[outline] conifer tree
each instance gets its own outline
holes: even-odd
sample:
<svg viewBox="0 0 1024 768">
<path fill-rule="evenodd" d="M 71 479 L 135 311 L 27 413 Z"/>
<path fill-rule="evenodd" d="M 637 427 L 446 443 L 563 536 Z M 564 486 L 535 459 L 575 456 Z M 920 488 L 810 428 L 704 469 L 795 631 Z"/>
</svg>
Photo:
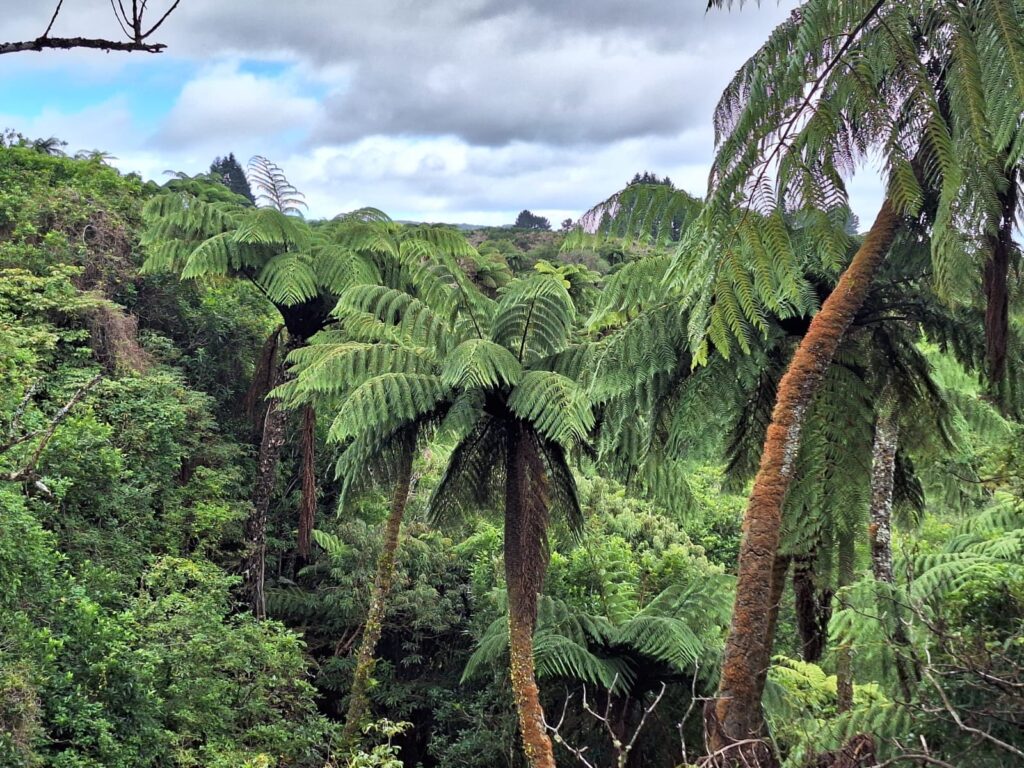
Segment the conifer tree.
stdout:
<svg viewBox="0 0 1024 768">
<path fill-rule="evenodd" d="M 217 157 L 210 166 L 210 174 L 218 179 L 234 193 L 246 198 L 255 206 L 256 201 L 244 170 L 238 162 L 233 153 L 225 157 Z"/>
</svg>

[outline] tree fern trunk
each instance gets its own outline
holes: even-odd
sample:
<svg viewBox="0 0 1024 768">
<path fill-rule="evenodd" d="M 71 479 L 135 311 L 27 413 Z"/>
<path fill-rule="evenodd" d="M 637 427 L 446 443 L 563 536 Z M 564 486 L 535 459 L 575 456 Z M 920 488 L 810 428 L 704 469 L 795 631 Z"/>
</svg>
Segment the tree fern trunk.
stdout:
<svg viewBox="0 0 1024 768">
<path fill-rule="evenodd" d="M 841 713 L 849 711 L 853 705 L 853 654 L 849 645 L 843 645 L 836 649 L 837 705 L 837 712 Z M 855 541 L 851 532 L 840 532 L 838 544 L 838 560 L 839 564 L 838 585 L 841 590 L 853 583 L 855 575 Z M 840 592 L 841 608 L 849 608 L 848 598 L 844 592 Z"/>
<path fill-rule="evenodd" d="M 277 468 L 281 451 L 284 444 L 287 421 L 287 412 L 281 408 L 278 403 L 271 401 L 266 410 L 257 467 L 257 476 L 252 499 L 252 507 L 245 525 L 245 536 L 246 552 L 242 569 L 245 592 L 248 604 L 256 617 L 262 619 L 266 614 L 266 605 L 264 589 L 265 571 L 267 514 L 276 483 Z"/>
<path fill-rule="evenodd" d="M 266 615 L 266 604 L 264 588 L 265 574 L 267 515 L 275 487 L 280 454 L 286 438 L 287 414 L 275 400 L 269 400 L 264 417 L 257 466 L 257 475 L 252 498 L 252 506 L 244 528 L 246 550 L 242 566 L 243 586 L 246 600 L 256 617 L 262 620 Z M 290 336 L 282 356 L 276 365 L 271 388 L 285 380 L 284 358 L 299 342 Z"/>
<path fill-rule="evenodd" d="M 909 649 L 910 644 L 900 613 L 899 604 L 889 593 L 894 581 L 891 541 L 891 518 L 896 455 L 899 436 L 897 418 L 890 385 L 882 393 L 876 417 L 872 456 L 870 523 L 869 528 L 873 576 L 881 586 L 879 593 L 879 614 L 891 618 L 891 638 L 896 647 L 896 667 L 897 677 L 904 697 L 909 699 L 912 691 L 913 666 L 903 654 Z"/>
<path fill-rule="evenodd" d="M 1004 385 L 1009 335 L 1009 271 L 1011 256 L 1014 250 L 1013 233 L 1015 224 L 1017 200 L 1017 174 L 1015 170 L 1009 174 L 1007 189 L 999 195 L 1003 214 L 999 232 L 987 236 L 989 255 L 983 269 L 983 286 L 986 300 L 985 321 L 986 359 L 987 376 L 990 390 L 1001 402 Z"/>
<path fill-rule="evenodd" d="M 771 608 L 769 616 L 768 637 L 774 638 L 785 587 L 790 561 L 789 556 L 777 555 L 774 561 L 771 575 L 770 604 Z M 766 682 L 769 664 L 765 664 L 761 671 L 757 686 L 763 690 Z M 772 642 L 768 646 L 769 659 L 772 651 Z"/>
<path fill-rule="evenodd" d="M 297 548 L 300 564 L 308 562 L 311 545 L 311 533 L 314 528 L 317 505 L 317 491 L 315 469 L 316 418 L 314 406 L 307 404 L 303 410 L 303 420 L 301 454 L 301 496 L 298 525 Z"/>
<path fill-rule="evenodd" d="M 547 733 L 535 675 L 533 652 L 533 634 L 537 613 L 538 596 L 546 566 L 546 544 L 547 502 L 543 481 L 543 467 L 525 427 L 517 421 L 510 425 L 506 459 L 506 485 L 504 543 L 505 566 L 509 608 L 510 673 L 513 692 L 526 759 L 530 768 L 555 768 L 552 743 Z"/>
<path fill-rule="evenodd" d="M 816 552 L 794 558 L 794 567 L 792 579 L 797 627 L 801 645 L 801 656 L 805 662 L 816 663 L 820 661 L 827 645 L 827 629 L 831 611 L 831 591 L 827 589 L 818 590 L 814 567 L 817 560 Z"/>
<path fill-rule="evenodd" d="M 388 598 L 393 586 L 400 531 L 410 491 L 413 450 L 402 451 L 398 467 L 390 514 L 387 520 L 383 545 L 378 561 L 375 581 L 372 589 L 368 613 L 358 652 L 350 698 L 343 734 L 343 741 L 348 744 L 353 740 L 369 708 L 368 693 L 376 661 L 376 648 L 381 636 Z"/>
<path fill-rule="evenodd" d="M 708 753 L 721 755 L 720 764 L 771 764 L 771 757 L 763 757 L 766 750 L 746 749 L 736 743 L 765 736 L 761 703 L 763 674 L 769 663 L 771 643 L 771 599 L 772 575 L 780 538 L 782 508 L 791 482 L 805 414 L 846 330 L 865 299 L 872 279 L 894 239 L 898 217 L 888 199 L 882 206 L 866 238 L 833 291 L 811 323 L 779 385 L 759 470 L 746 510 L 733 617 L 725 650 L 721 679 L 708 730 Z"/>
<path fill-rule="evenodd" d="M 895 412 L 895 404 L 891 398 L 891 387 L 887 386 L 883 392 L 876 416 L 872 453 L 870 524 L 869 528 L 873 574 L 878 581 L 890 584 L 894 582 L 891 545 L 891 516 L 893 501 L 895 462 L 898 443 L 898 425 Z"/>
</svg>

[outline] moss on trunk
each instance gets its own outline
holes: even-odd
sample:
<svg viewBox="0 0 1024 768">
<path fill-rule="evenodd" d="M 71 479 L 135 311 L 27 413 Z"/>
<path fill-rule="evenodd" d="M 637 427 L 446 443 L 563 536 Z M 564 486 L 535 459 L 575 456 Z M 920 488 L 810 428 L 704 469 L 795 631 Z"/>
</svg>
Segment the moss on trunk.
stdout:
<svg viewBox="0 0 1024 768">
<path fill-rule="evenodd" d="M 266 603 L 264 590 L 265 572 L 267 515 L 276 484 L 278 467 L 281 451 L 285 442 L 288 413 L 274 400 L 270 400 L 265 411 L 257 464 L 257 475 L 252 497 L 252 507 L 244 527 L 246 550 L 242 565 L 243 587 L 246 600 L 256 617 L 261 619 L 266 616 Z M 303 343 L 300 339 L 289 337 L 271 380 L 271 389 L 286 379 L 284 360 L 290 351 Z"/>
<path fill-rule="evenodd" d="M 889 635 L 895 646 L 897 676 L 904 698 L 910 699 L 914 681 L 917 676 L 916 665 L 909 654 L 910 644 L 902 618 L 899 602 L 893 599 L 891 589 L 894 582 L 891 535 L 891 520 L 895 467 L 899 436 L 896 408 L 891 386 L 885 386 L 877 410 L 872 453 L 871 498 L 869 533 L 873 576 L 879 584 L 878 597 L 879 613 L 890 626 Z"/>
<path fill-rule="evenodd" d="M 386 524 L 383 546 L 378 561 L 375 581 L 372 589 L 368 613 L 359 648 L 343 735 L 343 742 L 350 743 L 355 737 L 369 708 L 368 694 L 376 660 L 375 652 L 382 633 L 388 597 L 393 587 L 400 531 L 410 491 L 413 451 L 411 447 L 402 452 L 397 474 L 390 513 Z"/>
<path fill-rule="evenodd" d="M 872 280 L 893 241 L 898 221 L 897 213 L 887 199 L 882 206 L 870 230 L 838 284 L 811 323 L 779 385 L 759 469 L 744 518 L 737 588 L 732 620 L 725 651 L 717 701 L 712 708 L 713 726 L 708 729 L 708 754 L 719 752 L 740 741 L 763 738 L 765 729 L 761 706 L 764 675 L 769 663 L 773 630 L 772 579 L 781 532 L 782 508 L 792 480 L 804 416 L 856 311 L 862 306 Z M 753 754 L 752 758 L 765 765 L 763 758 Z"/>
</svg>

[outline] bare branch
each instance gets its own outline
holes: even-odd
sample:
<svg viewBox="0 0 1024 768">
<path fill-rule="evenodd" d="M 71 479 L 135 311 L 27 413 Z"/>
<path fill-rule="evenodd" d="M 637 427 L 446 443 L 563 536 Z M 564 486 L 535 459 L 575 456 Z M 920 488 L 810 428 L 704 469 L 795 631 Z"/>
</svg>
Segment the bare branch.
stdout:
<svg viewBox="0 0 1024 768">
<path fill-rule="evenodd" d="M 945 709 L 959 728 L 964 731 L 975 735 L 1006 751 L 1024 760 L 1024 751 L 1013 746 L 980 729 L 967 725 L 962 719 L 959 712 L 952 705 L 944 690 L 928 669 L 924 667 L 922 671 L 924 676 L 932 685 L 942 702 Z"/>
<path fill-rule="evenodd" d="M 143 38 L 147 38 L 155 32 L 177 8 L 179 5 L 181 0 L 176 0 L 157 22 L 146 32 L 142 36 Z M 146 3 L 144 1 L 142 8 L 144 13 Z M 140 13 L 139 20 L 141 24 L 141 14 Z"/>
<path fill-rule="evenodd" d="M 62 8 L 63 0 L 59 0 L 48 25 L 41 37 L 43 38 L 47 38 L 54 25 L 55 22 Z"/>
<path fill-rule="evenodd" d="M 129 30 L 130 22 L 125 11 L 121 0 L 110 0 L 110 2 L 114 15 L 126 38 L 131 39 L 131 34 Z"/>
<path fill-rule="evenodd" d="M 61 11 L 64 0 L 58 0 L 56 7 L 44 32 L 38 38 L 23 41 L 0 43 L 0 55 L 28 51 L 40 51 L 48 49 L 60 49 L 64 50 L 82 48 L 110 51 L 159 53 L 166 48 L 165 44 L 148 42 L 151 35 L 159 29 L 173 12 L 179 7 L 181 0 L 173 0 L 167 9 L 154 24 L 144 31 L 143 21 L 149 0 L 142 1 L 133 0 L 131 10 L 126 9 L 123 0 L 109 0 L 114 17 L 125 36 L 126 40 L 114 40 L 103 38 L 69 37 L 51 37 L 50 34 Z"/>
<path fill-rule="evenodd" d="M 13 471 L 5 475 L 0 475 L 0 479 L 12 482 L 20 482 L 32 479 L 37 464 L 43 452 L 59 426 L 67 417 L 76 404 L 104 377 L 101 372 L 95 376 L 88 382 L 76 391 L 67 403 L 55 414 L 27 463 L 21 469 Z"/>
<path fill-rule="evenodd" d="M 876 763 L 868 768 L 887 768 L 903 762 L 916 762 L 922 765 L 933 765 L 942 768 L 956 768 L 956 766 L 944 761 L 926 754 L 908 753 L 895 757 L 891 758 L 880 763 Z"/>
</svg>

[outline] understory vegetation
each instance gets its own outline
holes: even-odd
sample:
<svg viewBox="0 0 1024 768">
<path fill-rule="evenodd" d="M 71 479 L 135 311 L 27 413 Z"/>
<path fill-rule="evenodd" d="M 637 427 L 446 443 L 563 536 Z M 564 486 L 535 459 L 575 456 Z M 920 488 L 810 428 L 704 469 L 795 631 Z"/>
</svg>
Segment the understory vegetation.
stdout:
<svg viewBox="0 0 1024 768">
<path fill-rule="evenodd" d="M 526 209 L 511 228 L 399 223 L 373 207 L 309 220 L 302 194 L 271 159 L 216 158 L 209 173 L 146 182 L 111 168 L 101 152 L 67 158 L 58 142 L 5 133 L 0 148 L 0 766 L 32 768 L 665 768 L 999 767 L 1024 764 L 1024 325 L 1020 236 L 1024 142 L 1024 6 L 1016 0 L 807 1 L 736 75 L 715 113 L 718 150 L 706 198 L 695 197 L 647 170 L 561 230 Z M 881 161 L 887 186 L 876 217 L 865 228 L 848 207 L 844 181 L 868 157 Z"/>
</svg>

